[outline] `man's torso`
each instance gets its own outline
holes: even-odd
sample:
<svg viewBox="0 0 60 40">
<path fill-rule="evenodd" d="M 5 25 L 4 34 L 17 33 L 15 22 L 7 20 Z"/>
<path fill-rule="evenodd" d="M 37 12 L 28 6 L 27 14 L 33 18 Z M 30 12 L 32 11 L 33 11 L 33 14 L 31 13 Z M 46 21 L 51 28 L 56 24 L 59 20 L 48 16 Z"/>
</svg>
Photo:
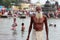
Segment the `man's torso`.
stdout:
<svg viewBox="0 0 60 40">
<path fill-rule="evenodd" d="M 35 16 L 32 17 L 33 21 L 33 29 L 37 30 L 35 31 L 39 31 L 43 30 L 43 24 L 45 19 L 44 15 L 42 18 L 38 18 Z"/>
</svg>

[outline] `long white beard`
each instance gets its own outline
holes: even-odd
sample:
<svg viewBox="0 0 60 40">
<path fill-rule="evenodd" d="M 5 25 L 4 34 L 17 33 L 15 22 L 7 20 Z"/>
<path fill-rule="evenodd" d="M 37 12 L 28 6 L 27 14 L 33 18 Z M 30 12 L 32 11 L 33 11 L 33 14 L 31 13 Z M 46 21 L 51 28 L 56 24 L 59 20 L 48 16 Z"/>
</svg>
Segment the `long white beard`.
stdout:
<svg viewBox="0 0 60 40">
<path fill-rule="evenodd" d="M 42 18 L 43 17 L 43 13 L 41 11 L 40 13 L 36 13 L 36 17 L 38 18 Z"/>
</svg>

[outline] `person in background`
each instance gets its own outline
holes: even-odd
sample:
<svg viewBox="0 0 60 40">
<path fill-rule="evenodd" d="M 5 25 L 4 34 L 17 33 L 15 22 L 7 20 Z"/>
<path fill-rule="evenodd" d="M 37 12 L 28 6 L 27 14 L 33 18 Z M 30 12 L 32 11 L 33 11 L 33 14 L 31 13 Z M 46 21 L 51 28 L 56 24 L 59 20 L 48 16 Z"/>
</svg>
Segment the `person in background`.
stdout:
<svg viewBox="0 0 60 40">
<path fill-rule="evenodd" d="M 17 23 L 15 22 L 13 22 L 12 26 L 12 30 L 16 30 Z"/>
<path fill-rule="evenodd" d="M 24 23 L 22 23 L 22 27 L 21 31 L 24 31 L 25 29 Z"/>
<path fill-rule="evenodd" d="M 16 15 L 14 15 L 12 27 L 12 30 L 16 30 L 17 23 L 16 22 Z"/>
<path fill-rule="evenodd" d="M 12 17 L 11 11 L 8 11 L 8 16 L 11 17 Z"/>
<path fill-rule="evenodd" d="M 48 16 L 50 18 L 55 18 L 55 15 L 53 11 L 49 11 Z"/>
</svg>

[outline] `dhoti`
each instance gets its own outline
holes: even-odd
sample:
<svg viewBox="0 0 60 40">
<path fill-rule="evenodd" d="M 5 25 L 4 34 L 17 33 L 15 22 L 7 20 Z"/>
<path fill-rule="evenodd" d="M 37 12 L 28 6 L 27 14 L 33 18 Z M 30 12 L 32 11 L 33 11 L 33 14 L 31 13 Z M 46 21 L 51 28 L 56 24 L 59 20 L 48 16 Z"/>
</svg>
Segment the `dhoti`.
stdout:
<svg viewBox="0 0 60 40">
<path fill-rule="evenodd" d="M 43 31 L 37 31 L 33 30 L 32 33 L 32 40 L 43 40 Z"/>
</svg>

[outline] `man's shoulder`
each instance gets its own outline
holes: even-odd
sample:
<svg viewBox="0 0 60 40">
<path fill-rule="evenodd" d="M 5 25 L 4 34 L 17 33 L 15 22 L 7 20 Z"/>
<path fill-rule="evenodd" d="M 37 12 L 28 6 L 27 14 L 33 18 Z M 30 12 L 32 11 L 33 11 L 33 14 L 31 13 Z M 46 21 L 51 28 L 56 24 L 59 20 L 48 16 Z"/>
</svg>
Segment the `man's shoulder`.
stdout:
<svg viewBox="0 0 60 40">
<path fill-rule="evenodd" d="M 35 17 L 35 15 L 33 15 L 29 18 L 34 19 Z"/>
<path fill-rule="evenodd" d="M 44 19 L 47 19 L 47 16 L 45 15 L 43 15 Z"/>
<path fill-rule="evenodd" d="M 47 18 L 47 16 L 45 15 L 42 16 L 45 18 Z"/>
<path fill-rule="evenodd" d="M 31 16 L 32 19 L 34 16 Z"/>
<path fill-rule="evenodd" d="M 31 17 L 35 17 L 35 14 L 34 14 L 32 15 L 31 16 Z"/>
</svg>

